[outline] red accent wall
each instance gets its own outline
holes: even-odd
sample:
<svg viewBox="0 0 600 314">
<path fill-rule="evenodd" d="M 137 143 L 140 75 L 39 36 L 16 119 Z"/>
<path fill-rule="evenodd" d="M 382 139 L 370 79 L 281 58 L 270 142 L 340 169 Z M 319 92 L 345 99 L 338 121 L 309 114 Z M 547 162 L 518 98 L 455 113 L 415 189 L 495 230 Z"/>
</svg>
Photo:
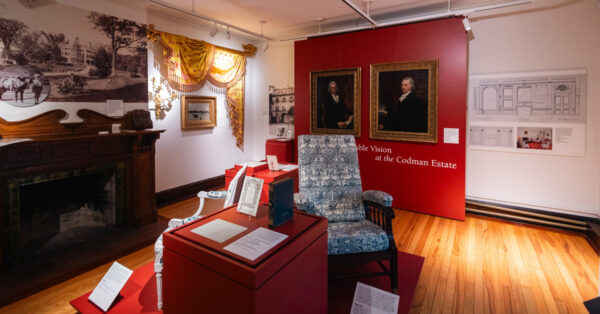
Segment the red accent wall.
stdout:
<svg viewBox="0 0 600 314">
<path fill-rule="evenodd" d="M 467 35 L 459 18 L 446 19 L 317 38 L 295 42 L 295 135 L 310 134 L 310 71 L 355 67 L 361 67 L 361 134 L 356 144 L 369 149 L 358 153 L 364 190 L 377 189 L 390 193 L 394 198 L 393 207 L 462 220 L 465 216 L 465 161 L 467 82 L 467 62 L 468 50 Z M 438 144 L 377 140 L 369 140 L 370 68 L 370 64 L 404 61 L 439 59 L 438 96 Z M 444 144 L 444 128 L 459 128 L 459 144 Z M 429 167 L 395 162 L 398 158 L 402 159 L 423 160 L 428 161 Z M 455 169 L 432 167 L 433 160 L 457 164 Z M 371 145 L 391 150 L 391 154 L 373 151 Z M 386 155 L 392 158 L 394 162 L 376 161 L 376 157 Z"/>
</svg>

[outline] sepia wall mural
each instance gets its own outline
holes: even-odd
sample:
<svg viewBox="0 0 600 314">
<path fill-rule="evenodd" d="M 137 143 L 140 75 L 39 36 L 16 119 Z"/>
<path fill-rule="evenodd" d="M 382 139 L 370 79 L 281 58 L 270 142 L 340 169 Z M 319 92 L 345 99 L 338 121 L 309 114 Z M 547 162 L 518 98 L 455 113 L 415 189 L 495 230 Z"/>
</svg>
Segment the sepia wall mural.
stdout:
<svg viewBox="0 0 600 314">
<path fill-rule="evenodd" d="M 147 45 L 145 25 L 112 16 L 61 5 L 53 5 L 31 9 L 23 6 L 17 11 L 11 11 L 10 17 L 0 13 L 0 100 L 14 106 L 23 107 L 33 106 L 44 101 L 55 102 L 104 102 L 109 99 L 117 99 L 132 103 L 148 102 L 147 83 Z"/>
</svg>

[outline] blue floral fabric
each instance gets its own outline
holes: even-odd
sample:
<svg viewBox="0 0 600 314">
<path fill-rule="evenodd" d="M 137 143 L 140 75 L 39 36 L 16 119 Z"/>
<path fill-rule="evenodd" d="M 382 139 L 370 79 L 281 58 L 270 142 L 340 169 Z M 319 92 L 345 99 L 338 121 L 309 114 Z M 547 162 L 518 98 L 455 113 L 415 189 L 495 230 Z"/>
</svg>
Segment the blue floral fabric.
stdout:
<svg viewBox="0 0 600 314">
<path fill-rule="evenodd" d="M 361 220 L 352 222 L 339 222 L 328 224 L 328 255 L 334 255 L 383 251 L 389 247 L 389 242 L 388 237 L 384 230 L 377 225 L 367 220 Z"/>
<path fill-rule="evenodd" d="M 391 206 L 393 201 L 393 197 L 389 194 L 385 192 L 377 190 L 368 190 L 363 192 L 363 199 L 366 200 L 374 202 L 383 206 L 387 207 Z"/>
<path fill-rule="evenodd" d="M 309 198 L 305 194 L 301 193 L 294 193 L 294 202 L 298 210 L 303 211 L 310 214 L 315 214 L 313 205 Z"/>
<path fill-rule="evenodd" d="M 306 196 L 312 205 L 315 214 L 327 218 L 330 222 L 343 221 L 354 221 L 364 219 L 365 215 L 362 200 L 362 190 L 357 151 L 354 136 L 350 135 L 302 135 L 298 137 L 299 190 Z"/>
</svg>

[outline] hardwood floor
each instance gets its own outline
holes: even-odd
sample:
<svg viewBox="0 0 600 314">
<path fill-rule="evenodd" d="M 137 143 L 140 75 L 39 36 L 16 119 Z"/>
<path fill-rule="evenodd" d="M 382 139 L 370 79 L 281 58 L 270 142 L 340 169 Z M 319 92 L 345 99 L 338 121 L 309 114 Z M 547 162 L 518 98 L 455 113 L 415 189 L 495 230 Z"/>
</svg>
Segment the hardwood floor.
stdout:
<svg viewBox="0 0 600 314">
<path fill-rule="evenodd" d="M 598 257 L 583 236 L 536 228 L 468 215 L 464 222 L 405 211 L 396 211 L 397 217 L 394 221 L 394 236 L 399 250 L 425 257 L 425 262 L 410 313 L 587 313 L 582 302 L 598 296 Z"/>
<path fill-rule="evenodd" d="M 464 222 L 406 211 L 396 210 L 397 217 L 394 221 L 394 234 L 399 250 L 425 257 L 425 262 L 410 313 L 587 313 L 582 302 L 598 295 L 598 257 L 582 236 L 515 224 L 469 215 Z M 92 289 L 111 265 L 107 264 L 0 309 L 0 313 L 76 313 L 68 303 L 70 300 Z M 198 207 L 198 200 L 194 198 L 161 209 L 158 214 L 167 218 L 190 216 Z M 119 263 L 133 269 L 152 261 L 154 257 L 153 246 L 148 247 L 118 259 Z M 222 207 L 222 201 L 206 202 L 204 214 Z"/>
</svg>

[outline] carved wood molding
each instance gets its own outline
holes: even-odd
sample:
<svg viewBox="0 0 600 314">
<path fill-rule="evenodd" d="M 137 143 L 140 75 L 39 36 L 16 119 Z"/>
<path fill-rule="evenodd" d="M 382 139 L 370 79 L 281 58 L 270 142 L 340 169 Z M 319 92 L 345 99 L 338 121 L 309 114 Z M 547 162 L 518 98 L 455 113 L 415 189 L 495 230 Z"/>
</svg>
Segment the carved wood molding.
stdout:
<svg viewBox="0 0 600 314">
<path fill-rule="evenodd" d="M 81 109 L 77 111 L 77 115 L 84 120 L 81 125 L 77 127 L 77 134 L 86 134 L 97 133 L 100 131 L 104 131 L 111 130 L 112 124 L 121 124 L 121 129 L 129 129 L 128 124 L 128 115 L 116 118 L 110 117 L 91 110 L 85 109 Z"/>
<path fill-rule="evenodd" d="M 58 109 L 43 113 L 25 120 L 20 121 L 10 122 L 0 118 L 0 135 L 4 138 L 43 138 L 90 134 L 96 134 L 100 131 L 110 131 L 113 124 L 121 124 L 121 129 L 129 129 L 129 114 L 116 118 L 109 117 L 103 114 L 87 109 L 82 109 L 77 111 L 77 115 L 83 119 L 83 122 L 75 123 L 63 123 L 59 122 L 66 117 L 67 113 L 63 110 Z"/>
<path fill-rule="evenodd" d="M 4 138 L 32 138 L 50 135 L 71 135 L 73 130 L 69 129 L 70 125 L 61 124 L 60 120 L 66 117 L 66 111 L 58 109 L 46 112 L 28 119 L 20 121 L 10 122 L 0 118 L 0 135 Z"/>
</svg>

